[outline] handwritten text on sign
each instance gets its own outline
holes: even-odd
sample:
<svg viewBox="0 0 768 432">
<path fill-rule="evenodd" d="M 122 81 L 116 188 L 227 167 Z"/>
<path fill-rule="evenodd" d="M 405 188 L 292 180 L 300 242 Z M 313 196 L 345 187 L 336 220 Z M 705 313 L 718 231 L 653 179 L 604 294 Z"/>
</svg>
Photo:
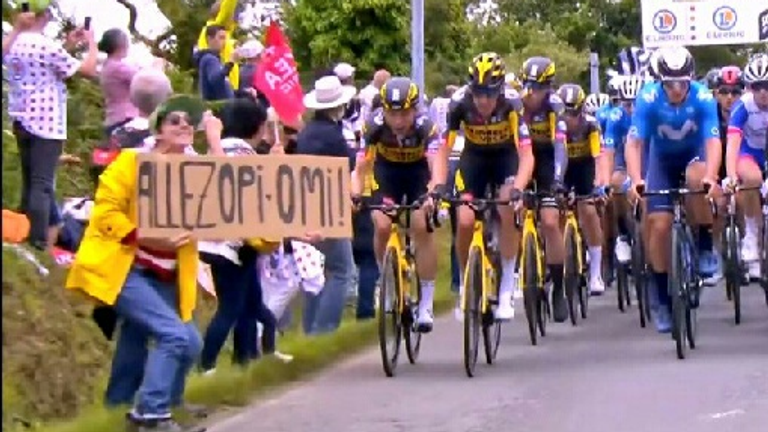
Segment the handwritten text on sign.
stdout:
<svg viewBox="0 0 768 432">
<path fill-rule="evenodd" d="M 280 237 L 301 236 L 309 232 L 318 232 L 327 238 L 348 238 L 352 237 L 349 189 L 349 161 L 345 158 L 319 157 L 288 155 L 261 155 L 232 157 L 206 156 L 156 155 L 148 153 L 139 155 L 138 164 L 138 210 L 139 230 L 143 236 L 156 237 L 171 236 L 185 230 L 193 231 L 198 239 L 231 240 L 257 236 L 273 238 Z"/>
</svg>

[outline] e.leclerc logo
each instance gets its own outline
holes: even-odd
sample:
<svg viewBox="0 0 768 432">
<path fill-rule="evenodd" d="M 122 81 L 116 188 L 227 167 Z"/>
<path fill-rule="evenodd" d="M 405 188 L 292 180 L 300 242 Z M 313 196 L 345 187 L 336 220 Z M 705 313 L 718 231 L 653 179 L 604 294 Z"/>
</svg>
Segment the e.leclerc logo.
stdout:
<svg viewBox="0 0 768 432">
<path fill-rule="evenodd" d="M 738 16 L 734 8 L 727 6 L 721 6 L 715 10 L 712 16 L 712 21 L 717 30 L 715 31 L 709 31 L 706 33 L 707 39 L 739 39 L 743 40 L 745 38 L 745 34 L 744 30 L 734 30 L 738 21 Z"/>
<path fill-rule="evenodd" d="M 713 14 L 713 23 L 719 30 L 724 31 L 728 31 L 732 29 L 736 25 L 737 21 L 737 15 L 734 9 L 729 6 L 722 6 L 717 8 Z"/>
<path fill-rule="evenodd" d="M 668 34 L 675 30 L 677 26 L 677 18 L 671 11 L 667 10 L 659 10 L 654 14 L 653 19 L 653 26 L 656 31 L 660 34 Z"/>
</svg>

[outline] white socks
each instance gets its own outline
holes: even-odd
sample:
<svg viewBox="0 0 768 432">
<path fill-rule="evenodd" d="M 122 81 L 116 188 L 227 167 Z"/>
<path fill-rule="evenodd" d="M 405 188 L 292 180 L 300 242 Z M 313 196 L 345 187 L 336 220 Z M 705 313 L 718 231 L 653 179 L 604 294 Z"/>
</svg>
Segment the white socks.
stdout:
<svg viewBox="0 0 768 432">
<path fill-rule="evenodd" d="M 602 256 L 602 246 L 596 246 L 594 247 L 589 247 L 588 250 L 589 257 L 590 277 L 593 278 L 600 276 L 602 276 L 601 272 Z"/>
</svg>

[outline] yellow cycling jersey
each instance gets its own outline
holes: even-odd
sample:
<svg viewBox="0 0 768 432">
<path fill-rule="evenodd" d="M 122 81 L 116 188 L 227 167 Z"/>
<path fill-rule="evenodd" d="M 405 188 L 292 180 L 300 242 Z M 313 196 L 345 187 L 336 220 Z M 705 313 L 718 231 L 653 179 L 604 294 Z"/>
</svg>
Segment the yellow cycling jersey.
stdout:
<svg viewBox="0 0 768 432">
<path fill-rule="evenodd" d="M 556 93 L 552 92 L 545 98 L 538 110 L 522 110 L 523 118 L 530 130 L 531 139 L 534 145 L 552 145 L 557 138 L 558 134 L 564 134 L 565 132 L 561 123 L 557 120 L 564 110 L 564 105 L 561 99 Z"/>
<path fill-rule="evenodd" d="M 530 145 L 530 138 L 527 125 L 519 119 L 522 108 L 522 102 L 518 93 L 513 88 L 507 88 L 499 96 L 495 110 L 491 114 L 490 118 L 484 119 L 478 113 L 468 86 L 465 86 L 455 92 L 449 107 L 448 120 L 448 137 L 446 145 L 452 148 L 458 132 L 463 130 L 465 142 L 464 149 L 478 150 L 525 147 Z"/>
<path fill-rule="evenodd" d="M 586 114 L 579 116 L 577 125 L 570 128 L 564 120 L 563 123 L 567 127 L 566 135 L 566 141 L 568 156 L 569 160 L 578 160 L 598 157 L 601 151 L 599 123 L 595 117 Z"/>
<path fill-rule="evenodd" d="M 440 136 L 436 126 L 426 115 L 422 114 L 416 116 L 411 133 L 399 138 L 384 121 L 384 114 L 382 109 L 377 109 L 363 126 L 361 151 L 365 153 L 366 158 L 386 163 L 405 164 L 420 162 L 425 160 L 428 154 L 434 153 L 440 148 Z"/>
</svg>

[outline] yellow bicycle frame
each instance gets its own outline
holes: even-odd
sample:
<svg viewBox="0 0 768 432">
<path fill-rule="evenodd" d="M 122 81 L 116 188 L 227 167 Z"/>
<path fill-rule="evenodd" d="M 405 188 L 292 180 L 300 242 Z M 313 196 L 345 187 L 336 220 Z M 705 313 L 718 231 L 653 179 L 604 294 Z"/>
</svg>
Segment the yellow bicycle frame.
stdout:
<svg viewBox="0 0 768 432">
<path fill-rule="evenodd" d="M 489 287 L 495 285 L 495 280 L 489 280 L 488 274 L 488 270 L 493 268 L 486 252 L 486 247 L 484 237 L 484 222 L 481 220 L 475 220 L 472 237 L 469 249 L 471 251 L 474 247 L 480 251 L 482 267 L 482 286 L 481 293 L 482 297 L 481 306 L 481 313 L 486 313 L 488 306 L 488 295 Z M 463 288 L 461 301 L 462 311 L 466 310 L 467 288 L 469 272 L 469 260 L 464 269 Z"/>
<path fill-rule="evenodd" d="M 400 226 L 396 223 L 392 223 L 391 228 L 385 251 L 393 250 L 396 256 L 397 263 L 396 267 L 397 271 L 396 277 L 398 282 L 399 292 L 397 293 L 398 297 L 399 310 L 396 312 L 401 313 L 404 311 L 406 294 L 410 294 L 412 288 L 410 285 L 410 278 L 404 278 L 404 270 L 408 269 L 409 265 L 404 253 L 400 234 Z"/>
<path fill-rule="evenodd" d="M 573 209 L 569 208 L 565 214 L 565 221 L 563 233 L 565 233 L 567 228 L 571 228 L 575 234 L 576 249 L 577 257 L 577 265 L 578 273 L 583 274 L 584 264 L 582 261 L 583 257 L 582 242 L 582 238 L 581 233 L 579 229 L 578 221 L 576 213 Z M 565 235 L 564 240 L 565 242 Z"/>
<path fill-rule="evenodd" d="M 518 282 L 521 289 L 524 289 L 527 284 L 528 276 L 525 272 L 526 250 L 524 242 L 528 234 L 532 235 L 534 239 L 534 243 L 537 256 L 537 271 L 539 275 L 544 275 L 543 252 L 540 247 L 540 243 L 539 234 L 536 225 L 536 209 L 526 208 L 524 212 L 521 240 L 521 249 L 519 262 L 521 263 L 520 270 L 520 276 Z M 539 285 L 541 289 L 545 288 L 543 283 Z"/>
</svg>

